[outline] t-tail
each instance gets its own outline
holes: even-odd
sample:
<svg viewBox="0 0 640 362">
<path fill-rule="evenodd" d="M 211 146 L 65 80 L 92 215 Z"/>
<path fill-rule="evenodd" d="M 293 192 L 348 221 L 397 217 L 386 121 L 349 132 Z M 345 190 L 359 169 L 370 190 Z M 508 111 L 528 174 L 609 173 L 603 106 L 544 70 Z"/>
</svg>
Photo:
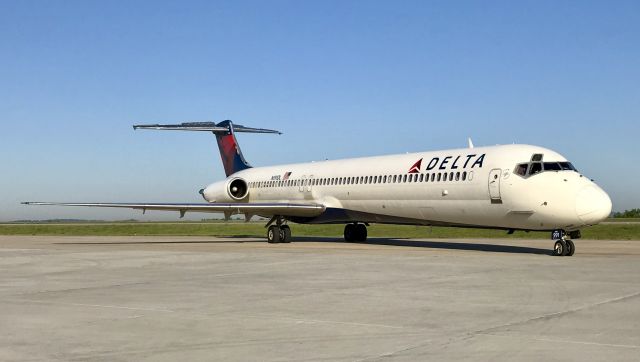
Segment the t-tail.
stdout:
<svg viewBox="0 0 640 362">
<path fill-rule="evenodd" d="M 240 125 L 234 125 L 230 120 L 226 120 L 217 124 L 213 122 L 192 122 L 173 125 L 162 125 L 158 124 L 146 125 L 133 125 L 134 129 L 170 130 L 187 131 L 203 131 L 212 132 L 216 137 L 224 168 L 227 177 L 235 173 L 246 169 L 251 168 L 250 164 L 246 161 L 241 151 L 235 136 L 235 132 L 258 133 L 281 134 L 281 132 L 275 130 L 247 127 Z"/>
</svg>

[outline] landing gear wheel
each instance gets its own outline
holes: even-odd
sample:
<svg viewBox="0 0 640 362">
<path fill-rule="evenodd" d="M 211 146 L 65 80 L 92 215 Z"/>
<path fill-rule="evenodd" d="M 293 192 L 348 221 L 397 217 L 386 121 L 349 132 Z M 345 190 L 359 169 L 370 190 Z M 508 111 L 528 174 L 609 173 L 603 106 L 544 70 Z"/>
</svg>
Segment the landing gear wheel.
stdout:
<svg viewBox="0 0 640 362">
<path fill-rule="evenodd" d="M 291 235 L 291 230 L 289 226 L 287 225 L 282 225 L 280 229 L 280 241 L 284 243 L 291 243 L 292 236 Z"/>
<path fill-rule="evenodd" d="M 573 256 L 575 251 L 575 245 L 572 240 L 565 240 L 565 241 L 567 245 L 567 251 L 565 255 L 568 256 Z"/>
<path fill-rule="evenodd" d="M 356 234 L 356 241 L 363 242 L 365 242 L 367 239 L 367 229 L 365 225 L 363 224 L 358 224 L 355 226 Z"/>
<path fill-rule="evenodd" d="M 346 224 L 344 230 L 344 238 L 346 242 L 351 242 L 356 241 L 357 232 L 356 229 L 356 225 L 354 224 Z"/>
<path fill-rule="evenodd" d="M 560 239 L 555 242 L 553 253 L 554 256 L 563 256 L 567 255 L 568 248 L 567 244 L 564 240 Z"/>
<path fill-rule="evenodd" d="M 273 225 L 268 228 L 267 237 L 268 244 L 269 243 L 279 243 L 281 239 L 281 229 L 277 226 Z"/>
</svg>

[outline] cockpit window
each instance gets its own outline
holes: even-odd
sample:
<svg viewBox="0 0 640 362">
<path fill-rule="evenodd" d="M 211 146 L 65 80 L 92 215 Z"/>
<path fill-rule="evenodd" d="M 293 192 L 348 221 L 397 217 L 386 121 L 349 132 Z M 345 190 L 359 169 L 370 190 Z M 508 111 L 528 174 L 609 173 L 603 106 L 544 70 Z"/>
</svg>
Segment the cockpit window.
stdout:
<svg viewBox="0 0 640 362">
<path fill-rule="evenodd" d="M 555 162 L 544 162 L 543 165 L 545 171 L 557 171 L 562 170 L 562 169 L 559 163 Z"/>
<path fill-rule="evenodd" d="M 534 162 L 530 164 L 529 175 L 534 175 L 542 171 L 542 163 L 538 162 Z"/>
<path fill-rule="evenodd" d="M 577 172 L 577 169 L 569 162 L 560 162 L 559 165 L 561 166 L 562 170 L 572 170 Z"/>
<path fill-rule="evenodd" d="M 529 164 L 524 163 L 522 164 L 518 164 L 514 172 L 519 175 L 521 176 L 525 176 L 527 171 L 528 165 Z"/>
<path fill-rule="evenodd" d="M 522 177 L 528 177 L 546 171 L 564 171 L 568 170 L 577 172 L 577 169 L 569 162 L 563 161 L 565 162 L 535 162 L 523 163 L 516 165 L 514 173 Z"/>
</svg>

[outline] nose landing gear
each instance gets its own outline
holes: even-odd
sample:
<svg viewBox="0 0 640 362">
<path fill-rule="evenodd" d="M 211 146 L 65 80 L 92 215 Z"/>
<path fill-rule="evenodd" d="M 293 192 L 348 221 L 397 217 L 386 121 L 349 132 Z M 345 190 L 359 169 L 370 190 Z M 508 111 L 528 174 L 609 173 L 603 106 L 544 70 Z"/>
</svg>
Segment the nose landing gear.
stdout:
<svg viewBox="0 0 640 362">
<path fill-rule="evenodd" d="M 575 245 L 572 240 L 563 237 L 555 242 L 553 253 L 554 256 L 571 256 L 574 254 L 575 250 Z"/>
</svg>

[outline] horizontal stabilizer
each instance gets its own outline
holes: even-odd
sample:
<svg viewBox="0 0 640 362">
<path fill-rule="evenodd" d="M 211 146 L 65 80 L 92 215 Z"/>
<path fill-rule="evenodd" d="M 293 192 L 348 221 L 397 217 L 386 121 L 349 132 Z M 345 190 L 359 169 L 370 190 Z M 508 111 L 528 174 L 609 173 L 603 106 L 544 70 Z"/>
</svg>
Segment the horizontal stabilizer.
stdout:
<svg viewBox="0 0 640 362">
<path fill-rule="evenodd" d="M 215 133 L 242 132 L 249 133 L 283 134 L 280 131 L 267 129 L 247 127 L 240 125 L 232 124 L 229 122 L 221 122 L 219 125 L 214 122 L 186 122 L 188 123 L 174 124 L 158 124 L 136 125 L 133 126 L 134 130 L 140 129 L 155 130 L 167 130 L 190 131 L 207 131 Z"/>
</svg>

